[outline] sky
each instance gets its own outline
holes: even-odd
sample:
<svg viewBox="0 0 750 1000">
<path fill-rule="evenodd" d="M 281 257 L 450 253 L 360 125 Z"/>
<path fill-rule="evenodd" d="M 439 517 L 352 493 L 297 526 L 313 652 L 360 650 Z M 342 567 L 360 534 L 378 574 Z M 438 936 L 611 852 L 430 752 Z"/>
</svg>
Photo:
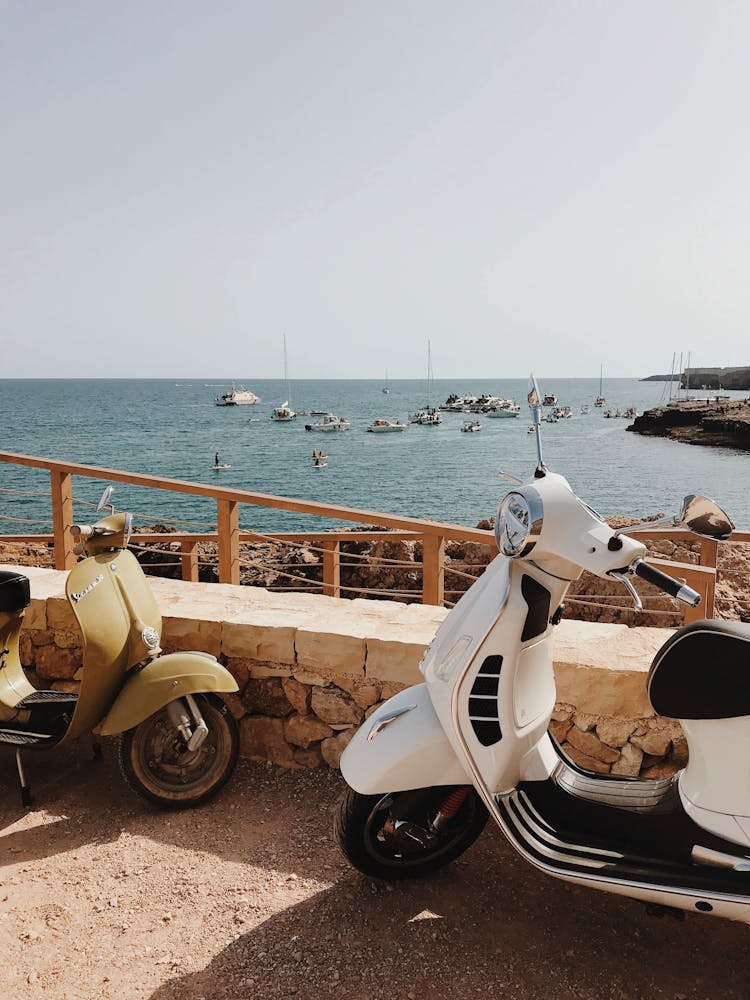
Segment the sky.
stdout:
<svg viewBox="0 0 750 1000">
<path fill-rule="evenodd" d="M 197 377 L 253 379 L 282 377 L 285 336 L 290 378 L 419 378 L 425 375 L 429 339 L 435 378 L 553 376 L 628 377 L 670 371 L 673 352 L 691 352 L 692 365 L 749 365 L 750 166 L 749 61 L 750 7 L 746 2 L 678 0 L 465 0 L 273 0 L 26 2 L 0 0 L 0 335 L 6 348 L 2 377 Z"/>
</svg>

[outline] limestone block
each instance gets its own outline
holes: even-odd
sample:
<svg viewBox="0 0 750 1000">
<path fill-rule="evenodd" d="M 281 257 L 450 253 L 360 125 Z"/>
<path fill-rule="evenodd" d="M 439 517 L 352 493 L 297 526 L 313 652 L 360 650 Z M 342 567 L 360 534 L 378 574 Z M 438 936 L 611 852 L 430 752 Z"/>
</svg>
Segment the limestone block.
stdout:
<svg viewBox="0 0 750 1000">
<path fill-rule="evenodd" d="M 224 621 L 221 626 L 221 650 L 227 656 L 251 658 L 256 660 L 287 664 L 293 664 L 295 660 L 295 635 L 296 629 L 292 626 L 249 624 L 238 621 Z"/>
<path fill-rule="evenodd" d="M 233 677 L 237 683 L 241 694 L 247 684 L 249 677 L 249 666 L 246 660 L 239 658 L 227 658 L 225 665 L 227 669 Z"/>
<path fill-rule="evenodd" d="M 630 743 L 626 743 L 622 749 L 620 759 L 612 765 L 611 773 L 623 776 L 628 776 L 635 777 L 639 775 L 644 752 Z"/>
<path fill-rule="evenodd" d="M 324 740 L 320 745 L 320 751 L 325 762 L 332 768 L 338 768 L 341 755 L 346 747 L 353 737 L 356 729 L 352 728 L 334 737 Z"/>
<path fill-rule="evenodd" d="M 296 746 L 308 749 L 310 745 L 333 735 L 333 730 L 327 725 L 315 716 L 296 714 L 285 720 L 284 727 L 285 739 Z"/>
<path fill-rule="evenodd" d="M 305 768 L 317 768 L 323 764 L 323 757 L 318 747 L 312 747 L 308 749 L 296 749 L 294 752 L 294 759 L 296 763 Z"/>
<path fill-rule="evenodd" d="M 667 753 L 671 742 L 671 738 L 669 732 L 654 730 L 649 730 L 646 734 L 639 736 L 632 735 L 630 741 L 633 745 L 644 751 L 644 753 L 652 755 L 656 757 L 661 757 Z"/>
<path fill-rule="evenodd" d="M 610 765 L 590 756 L 576 747 L 566 743 L 564 747 L 564 751 L 576 764 L 585 769 L 599 773 L 609 773 L 610 769 Z"/>
<path fill-rule="evenodd" d="M 619 748 L 625 746 L 630 736 L 635 730 L 638 724 L 638 720 L 627 718 L 605 718 L 599 720 L 596 727 L 596 732 L 599 738 L 605 743 L 612 747 Z"/>
<path fill-rule="evenodd" d="M 47 602 L 47 622 L 50 629 L 56 630 L 79 631 L 78 624 L 72 609 L 67 599 L 59 598 L 50 598 Z"/>
<path fill-rule="evenodd" d="M 367 708 L 373 705 L 380 700 L 381 694 L 381 686 L 377 681 L 368 679 L 349 678 L 344 676 L 339 676 L 336 681 L 337 685 L 348 693 L 359 707 L 363 708 Z"/>
<path fill-rule="evenodd" d="M 321 631 L 316 631 L 300 628 L 297 632 L 295 641 L 298 666 L 316 671 L 330 671 L 363 677 L 365 669 L 366 646 L 365 639 L 352 635 Z"/>
<path fill-rule="evenodd" d="M 221 624 L 217 621 L 172 617 L 164 617 L 162 623 L 162 647 L 171 651 L 202 651 L 218 657 L 221 651 Z"/>
<path fill-rule="evenodd" d="M 664 642 L 673 634 L 673 630 L 647 627 L 631 628 L 621 625 L 566 620 L 561 622 L 554 634 L 553 657 L 560 701 L 576 705 L 577 711 L 601 716 L 650 717 L 655 715 L 646 694 L 646 683 L 649 666 L 655 654 Z"/>
<path fill-rule="evenodd" d="M 287 697 L 297 712 L 303 715 L 309 714 L 310 708 L 310 698 L 311 694 L 309 686 L 306 685 L 291 677 L 284 677 L 282 680 L 282 687 Z"/>
<path fill-rule="evenodd" d="M 599 717 L 586 712 L 576 712 L 574 716 L 574 723 L 577 728 L 584 732 L 589 732 L 593 730 L 599 720 Z"/>
<path fill-rule="evenodd" d="M 305 671 L 295 670 L 293 674 L 294 679 L 303 684 L 307 685 L 324 687 L 330 682 L 330 678 L 324 677 L 323 675 Z"/>
<path fill-rule="evenodd" d="M 672 738 L 672 743 L 673 747 L 672 760 L 675 766 L 679 768 L 687 766 L 689 756 L 687 740 L 683 734 Z"/>
<path fill-rule="evenodd" d="M 228 706 L 234 717 L 239 720 L 247 714 L 247 710 L 240 695 L 235 692 L 222 692 L 221 696 Z"/>
<path fill-rule="evenodd" d="M 367 638 L 367 647 L 366 674 L 369 679 L 378 679 L 382 681 L 395 681 L 404 686 L 420 683 L 424 680 L 418 668 L 426 647 L 422 644 L 379 638 Z"/>
<path fill-rule="evenodd" d="M 605 744 L 592 731 L 584 731 L 573 725 L 567 734 L 568 743 L 583 753 L 604 763 L 611 764 L 618 760 L 620 755 L 618 751 Z"/>
<path fill-rule="evenodd" d="M 242 756 L 270 761 L 288 767 L 296 766 L 292 749 L 288 744 L 284 736 L 284 728 L 283 721 L 279 718 L 269 718 L 261 716 L 246 716 L 239 721 L 240 731 L 240 752 Z"/>
<path fill-rule="evenodd" d="M 677 769 L 672 763 L 659 763 L 648 767 L 643 770 L 641 774 L 641 778 L 652 779 L 660 779 L 670 777 L 674 774 Z"/>
<path fill-rule="evenodd" d="M 35 662 L 35 648 L 30 634 L 22 631 L 19 641 L 19 656 L 22 664 L 27 665 L 33 665 Z"/>
<path fill-rule="evenodd" d="M 246 661 L 248 665 L 249 676 L 257 678 L 266 678 L 273 677 L 282 678 L 290 676 L 290 665 L 277 663 L 266 661 L 260 661 L 251 659 Z"/>
<path fill-rule="evenodd" d="M 575 706 L 558 702 L 554 707 L 551 718 L 558 722 L 564 722 L 572 719 L 575 712 Z"/>
<path fill-rule="evenodd" d="M 549 730 L 557 741 L 561 744 L 565 741 L 567 735 L 573 724 L 572 720 L 558 721 L 554 719 L 550 721 Z"/>
<path fill-rule="evenodd" d="M 55 635 L 54 631 L 50 629 L 44 630 L 35 630 L 28 633 L 31 640 L 35 647 L 39 647 L 54 644 Z"/>
<path fill-rule="evenodd" d="M 33 629 L 47 629 L 46 600 L 32 598 L 30 605 L 26 609 L 24 615 L 24 628 Z"/>
<path fill-rule="evenodd" d="M 288 715 L 293 711 L 293 707 L 286 695 L 278 678 L 250 678 L 242 695 L 242 702 L 248 710 L 265 716 L 284 717 Z"/>
<path fill-rule="evenodd" d="M 365 714 L 360 707 L 356 705 L 352 699 L 339 689 L 332 687 L 325 688 L 312 688 L 311 707 L 318 718 L 329 724 L 348 723 L 360 724 Z"/>
<path fill-rule="evenodd" d="M 35 660 L 36 671 L 41 678 L 72 679 L 80 665 L 80 658 L 70 649 L 61 649 L 54 645 L 45 645 L 37 649 Z"/>
<path fill-rule="evenodd" d="M 72 680 L 54 680 L 51 685 L 51 689 L 54 690 L 70 693 L 77 693 L 80 689 L 80 683 Z"/>
<path fill-rule="evenodd" d="M 54 644 L 58 647 L 73 650 L 79 658 L 82 658 L 82 640 L 80 632 L 70 632 L 61 630 L 54 633 Z"/>
<path fill-rule="evenodd" d="M 381 700 L 386 701 L 408 686 L 407 684 L 396 681 L 384 681 L 381 686 L 382 690 L 381 695 Z"/>
</svg>

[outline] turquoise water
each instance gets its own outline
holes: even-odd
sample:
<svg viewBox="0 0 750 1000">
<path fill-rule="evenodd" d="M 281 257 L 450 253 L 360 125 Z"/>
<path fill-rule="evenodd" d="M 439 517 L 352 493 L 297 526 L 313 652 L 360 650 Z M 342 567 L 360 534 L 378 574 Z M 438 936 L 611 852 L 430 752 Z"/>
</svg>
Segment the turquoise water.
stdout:
<svg viewBox="0 0 750 1000">
<path fill-rule="evenodd" d="M 350 431 L 334 434 L 305 433 L 304 424 L 317 418 L 301 417 L 289 425 L 271 421 L 271 408 L 287 399 L 282 381 L 236 380 L 254 390 L 263 401 L 254 407 L 219 408 L 213 402 L 231 383 L 174 380 L 0 380 L 0 416 L 3 428 L 3 450 L 225 486 L 472 525 L 493 513 L 509 483 L 497 476 L 500 469 L 524 477 L 533 469 L 536 454 L 526 409 L 516 420 L 480 418 L 482 430 L 471 435 L 459 432 L 465 415 L 445 413 L 440 428 L 411 425 L 404 433 L 380 435 L 365 433 L 374 418 L 402 419 L 427 402 L 425 381 L 391 381 L 389 395 L 382 394 L 382 381 L 302 381 L 292 383 L 292 406 L 299 410 L 327 409 L 352 421 Z M 555 393 L 560 404 L 573 406 L 575 418 L 542 427 L 546 465 L 565 474 L 577 492 L 603 514 L 645 514 L 676 510 L 686 492 L 704 492 L 722 502 L 740 527 L 750 528 L 750 454 L 728 449 L 701 448 L 625 432 L 628 420 L 605 419 L 593 406 L 599 380 L 540 379 L 541 391 Z M 116 504 L 152 518 L 216 522 L 215 503 L 203 499 L 116 485 Z M 49 500 L 0 491 L 0 533 L 40 531 L 49 525 Z M 450 392 L 478 394 L 485 391 L 526 402 L 527 380 L 436 379 L 431 402 L 442 403 Z M 639 411 L 659 404 L 667 387 L 660 383 L 608 379 L 603 387 L 609 408 L 636 406 Z M 331 521 L 243 505 L 240 525 L 261 530 L 326 529 Z M 0 490 L 49 491 L 49 474 L 0 463 Z M 85 500 L 97 500 L 102 488 L 96 481 L 75 477 L 74 495 Z M 313 471 L 310 458 L 313 447 L 324 448 L 330 456 L 327 468 Z M 230 470 L 211 470 L 217 449 Z M 591 405 L 589 416 L 577 415 L 582 402 Z"/>
</svg>

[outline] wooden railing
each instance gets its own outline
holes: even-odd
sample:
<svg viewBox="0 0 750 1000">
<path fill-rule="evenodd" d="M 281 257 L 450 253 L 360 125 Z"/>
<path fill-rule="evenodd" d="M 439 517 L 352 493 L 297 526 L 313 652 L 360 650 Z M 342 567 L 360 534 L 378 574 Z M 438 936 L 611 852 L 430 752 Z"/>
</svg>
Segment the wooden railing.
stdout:
<svg viewBox="0 0 750 1000">
<path fill-rule="evenodd" d="M 221 583 L 240 583 L 240 547 L 243 542 L 258 542 L 260 533 L 242 532 L 239 526 L 239 505 L 245 504 L 388 528 L 387 539 L 420 538 L 423 544 L 422 603 L 442 606 L 445 601 L 445 565 L 444 552 L 446 540 L 471 541 L 490 546 L 492 555 L 497 553 L 493 532 L 446 522 L 440 522 L 229 488 L 5 452 L 0 452 L 0 461 L 49 471 L 50 479 L 55 567 L 66 570 L 75 564 L 74 543 L 71 527 L 74 522 L 72 475 L 109 482 L 115 482 L 213 499 L 217 506 L 217 532 L 160 535 L 138 534 L 138 541 L 180 541 L 183 578 L 196 581 L 198 570 L 195 546 L 201 541 L 213 541 L 218 545 L 218 576 Z M 332 532 L 263 535 L 278 540 L 319 542 L 325 550 L 323 557 L 323 593 L 332 596 L 340 595 L 340 545 L 342 541 L 359 541 L 385 534 Z M 40 540 L 42 536 L 14 535 L 5 537 L 10 540 Z"/>
<path fill-rule="evenodd" d="M 72 480 L 73 475 L 214 499 L 217 507 L 217 532 L 138 533 L 138 543 L 179 543 L 182 579 L 197 582 L 199 572 L 197 545 L 210 541 L 217 545 L 219 583 L 240 583 L 240 545 L 266 539 L 282 542 L 311 544 L 322 549 L 322 590 L 327 596 L 341 596 L 341 542 L 363 542 L 386 538 L 390 540 L 421 540 L 423 548 L 422 577 L 422 602 L 442 606 L 445 602 L 445 544 L 447 540 L 476 542 L 490 546 L 490 558 L 497 554 L 493 532 L 477 528 L 253 492 L 10 453 L 0 451 L 0 461 L 49 471 L 53 530 L 52 535 L 14 534 L 0 537 L 4 541 L 54 541 L 55 567 L 68 570 L 75 562 L 71 527 L 74 522 Z M 650 528 L 636 525 L 628 531 L 644 541 L 665 539 L 693 544 L 700 540 L 699 564 L 649 559 L 672 576 L 678 577 L 702 595 L 698 608 L 685 608 L 685 622 L 714 615 L 718 542 L 698 537 L 680 528 Z M 246 504 L 377 526 L 388 532 L 365 531 L 283 532 L 265 533 L 242 531 L 239 526 L 239 504 Z M 734 532 L 731 541 L 750 542 L 750 532 Z"/>
</svg>

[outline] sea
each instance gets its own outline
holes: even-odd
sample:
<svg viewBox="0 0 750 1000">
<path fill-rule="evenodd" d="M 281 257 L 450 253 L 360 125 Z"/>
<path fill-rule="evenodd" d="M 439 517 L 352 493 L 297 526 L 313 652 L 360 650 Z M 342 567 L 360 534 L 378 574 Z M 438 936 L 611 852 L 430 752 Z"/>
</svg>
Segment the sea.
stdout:
<svg viewBox="0 0 750 1000">
<path fill-rule="evenodd" d="M 476 378 L 434 380 L 429 399 L 425 380 L 389 380 L 387 395 L 382 380 L 298 380 L 288 386 L 280 380 L 226 379 L 0 380 L 0 417 L 4 451 L 397 514 L 474 525 L 493 514 L 510 483 L 503 473 L 525 478 L 536 464 L 536 439 L 528 432 L 527 379 Z M 546 466 L 565 475 L 576 492 L 603 515 L 675 513 L 686 493 L 706 493 L 724 506 L 740 528 L 750 529 L 750 453 L 727 448 L 699 447 L 627 432 L 628 419 L 608 419 L 594 405 L 599 379 L 539 379 L 540 389 L 573 408 L 574 418 L 541 426 Z M 33 533 L 50 530 L 49 473 L 0 462 L 0 534 Z M 401 434 L 367 434 L 367 427 L 375 418 L 406 420 L 420 406 L 442 404 L 450 394 L 491 394 L 518 400 L 523 410 L 515 420 L 480 417 L 481 431 L 461 433 L 467 414 L 445 413 L 440 427 L 411 425 Z M 165 522 L 195 530 L 216 524 L 216 503 L 207 499 L 115 483 L 114 503 L 133 512 L 140 523 Z M 607 378 L 603 388 L 609 410 L 634 406 L 639 413 L 667 400 L 668 383 Z M 324 530 L 337 525 L 333 520 L 242 504 L 240 527 L 256 530 Z M 271 421 L 271 410 L 288 399 L 296 411 L 330 411 L 351 421 L 350 431 L 324 434 L 304 430 L 319 417 L 301 416 L 287 424 Z M 87 518 L 85 502 L 97 502 L 104 484 L 77 475 L 73 481 L 77 521 Z M 215 399 L 234 385 L 252 389 L 262 400 L 256 406 L 216 407 Z M 326 468 L 313 468 L 312 449 L 321 447 L 329 456 Z M 229 468 L 213 470 L 215 452 Z M 591 407 L 588 415 L 579 414 L 582 403 Z"/>
</svg>

